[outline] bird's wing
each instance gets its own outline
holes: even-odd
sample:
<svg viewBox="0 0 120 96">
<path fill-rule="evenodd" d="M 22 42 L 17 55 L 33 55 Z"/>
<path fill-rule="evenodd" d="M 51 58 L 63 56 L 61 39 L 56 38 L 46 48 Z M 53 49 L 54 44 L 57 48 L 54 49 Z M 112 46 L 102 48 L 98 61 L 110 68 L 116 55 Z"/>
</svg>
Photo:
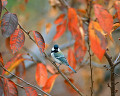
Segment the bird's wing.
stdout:
<svg viewBox="0 0 120 96">
<path fill-rule="evenodd" d="M 69 65 L 67 61 L 67 60 L 62 52 L 58 52 L 54 54 L 55 58 L 62 62 L 64 64 L 68 66 Z"/>
</svg>

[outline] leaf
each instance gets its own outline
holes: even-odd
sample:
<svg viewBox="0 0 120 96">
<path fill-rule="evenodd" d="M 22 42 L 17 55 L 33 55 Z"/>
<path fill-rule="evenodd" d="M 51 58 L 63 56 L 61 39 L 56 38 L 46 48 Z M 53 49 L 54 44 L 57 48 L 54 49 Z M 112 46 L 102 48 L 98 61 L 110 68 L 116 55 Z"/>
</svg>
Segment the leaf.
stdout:
<svg viewBox="0 0 120 96">
<path fill-rule="evenodd" d="M 117 16 L 119 20 L 120 23 L 120 1 L 115 1 L 115 8 L 117 12 Z"/>
<path fill-rule="evenodd" d="M 59 24 L 59 23 L 63 22 L 65 15 L 66 14 L 61 14 L 54 22 L 55 24 Z"/>
<path fill-rule="evenodd" d="M 48 71 L 52 74 L 55 74 L 55 72 L 54 68 L 50 65 L 47 64 L 46 67 Z"/>
<path fill-rule="evenodd" d="M 67 20 L 65 19 L 62 24 L 61 24 L 57 26 L 57 30 L 55 31 L 57 31 L 55 36 L 54 36 L 53 40 L 56 40 L 62 36 L 66 30 L 66 26 Z"/>
<path fill-rule="evenodd" d="M 15 73 L 16 75 L 23 79 L 24 79 L 26 71 L 24 62 L 21 62 L 16 68 Z M 22 81 L 18 79 L 17 80 L 19 84 L 20 82 Z"/>
<path fill-rule="evenodd" d="M 3 83 L 1 77 L 0 78 L 0 96 L 4 95 L 3 94 Z"/>
<path fill-rule="evenodd" d="M 27 4 L 29 0 L 24 0 L 26 4 Z"/>
<path fill-rule="evenodd" d="M 94 8 L 95 15 L 98 20 L 100 25 L 105 32 L 106 33 L 109 35 L 112 30 L 113 24 L 113 19 L 111 14 L 107 12 L 108 11 L 104 9 L 103 6 L 99 5 L 100 4 L 96 4 L 95 3 Z"/>
<path fill-rule="evenodd" d="M 2 8 L 2 1 L 0 0 L 0 16 L 1 18 Z"/>
<path fill-rule="evenodd" d="M 7 70 L 11 72 L 12 70 L 16 68 L 19 64 L 25 60 L 27 59 L 21 58 L 17 60 L 13 63 L 12 63 L 10 67 L 9 66 Z M 10 73 L 6 72 L 4 73 L 7 75 Z"/>
<path fill-rule="evenodd" d="M 115 23 L 113 24 L 113 28 L 112 32 L 116 30 L 116 29 L 120 27 L 120 23 Z"/>
<path fill-rule="evenodd" d="M 86 49 L 85 42 L 79 39 L 78 41 L 77 38 L 74 44 L 74 50 L 76 59 L 79 64 L 82 60 L 83 60 L 86 53 L 87 47 Z"/>
<path fill-rule="evenodd" d="M 52 24 L 51 23 L 47 23 L 46 26 L 46 33 L 48 34 L 49 33 L 52 26 Z"/>
<path fill-rule="evenodd" d="M 2 34 L 4 37 L 9 37 L 10 35 L 14 33 L 14 32 L 17 27 L 18 23 L 18 19 L 16 15 L 16 14 L 9 13 L 5 13 L 2 18 L 1 26 Z"/>
<path fill-rule="evenodd" d="M 25 36 L 22 30 L 20 29 L 16 29 L 14 33 L 10 36 L 10 47 L 12 51 L 13 55 L 15 53 L 19 50 L 24 46 L 25 38 Z"/>
<path fill-rule="evenodd" d="M 76 64 L 77 64 L 75 56 L 73 50 L 69 48 L 68 53 L 68 62 L 70 66 L 74 69 L 76 68 Z M 69 70 L 70 71 L 71 71 L 70 67 Z"/>
<path fill-rule="evenodd" d="M 26 96 L 38 96 L 37 91 L 31 87 L 24 87 L 26 94 Z"/>
<path fill-rule="evenodd" d="M 10 37 L 9 37 L 5 39 L 5 43 L 6 47 L 9 51 L 11 54 L 12 52 L 10 46 Z"/>
<path fill-rule="evenodd" d="M 0 52 L 0 61 L 2 64 L 4 66 L 2 54 Z"/>
<path fill-rule="evenodd" d="M 7 0 L 1 0 L 2 1 L 2 5 L 4 8 L 7 4 Z"/>
<path fill-rule="evenodd" d="M 23 55 L 22 54 L 18 54 L 16 55 L 9 60 L 5 65 L 4 67 L 7 69 L 19 58 Z M 3 76 L 5 72 L 4 69 L 2 74 Z"/>
<path fill-rule="evenodd" d="M 48 75 L 47 70 L 45 65 L 41 63 L 37 63 L 36 72 L 35 79 L 36 77 L 37 84 L 41 87 L 45 86 L 46 82 L 48 78 Z"/>
<path fill-rule="evenodd" d="M 106 40 L 103 34 L 103 31 L 100 26 L 97 22 L 91 21 L 89 27 L 89 36 L 90 40 L 91 44 L 90 42 L 91 48 L 93 52 L 99 59 L 100 61 L 104 55 L 107 44 Z"/>
<path fill-rule="evenodd" d="M 58 74 L 54 74 L 56 75 L 52 75 L 47 81 L 44 87 L 43 86 L 43 91 L 48 92 L 48 94 L 51 90 L 54 84 L 56 77 L 57 79 Z"/>
<path fill-rule="evenodd" d="M 4 77 L 3 81 L 4 95 L 5 96 L 18 96 L 18 91 L 16 86 L 14 82 L 9 79 L 5 78 Z"/>
<path fill-rule="evenodd" d="M 43 53 L 45 48 L 45 43 L 44 39 L 40 33 L 36 31 L 33 31 L 34 38 L 37 45 L 41 53 Z"/>
</svg>

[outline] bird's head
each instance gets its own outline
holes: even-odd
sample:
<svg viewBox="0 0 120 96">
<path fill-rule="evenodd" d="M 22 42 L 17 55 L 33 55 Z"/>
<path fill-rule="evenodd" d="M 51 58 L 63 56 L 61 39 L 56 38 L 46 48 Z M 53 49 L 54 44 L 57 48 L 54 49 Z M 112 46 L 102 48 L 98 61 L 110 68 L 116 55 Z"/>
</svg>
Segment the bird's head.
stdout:
<svg viewBox="0 0 120 96">
<path fill-rule="evenodd" d="M 59 46 L 56 44 L 55 44 L 51 51 L 51 52 L 55 52 L 55 53 L 60 51 Z"/>
</svg>

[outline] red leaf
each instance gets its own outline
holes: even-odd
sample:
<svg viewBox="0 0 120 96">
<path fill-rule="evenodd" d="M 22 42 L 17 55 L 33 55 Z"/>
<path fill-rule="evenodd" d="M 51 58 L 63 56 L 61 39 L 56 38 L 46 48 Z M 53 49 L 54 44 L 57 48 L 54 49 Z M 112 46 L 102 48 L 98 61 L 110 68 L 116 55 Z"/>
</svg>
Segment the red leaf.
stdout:
<svg viewBox="0 0 120 96">
<path fill-rule="evenodd" d="M 37 63 L 36 72 L 35 79 L 36 77 L 37 84 L 41 87 L 45 86 L 46 82 L 48 78 L 48 75 L 47 70 L 45 65 L 41 63 Z"/>
<path fill-rule="evenodd" d="M 5 78 L 4 77 L 3 81 L 4 95 L 5 96 L 18 96 L 18 93 L 17 88 L 14 82 L 9 79 Z"/>
<path fill-rule="evenodd" d="M 51 90 L 54 84 L 56 77 L 57 79 L 58 74 L 54 74 L 56 75 L 52 75 L 47 81 L 44 87 L 43 86 L 43 91 L 48 92 L 48 94 Z"/>
<path fill-rule="evenodd" d="M 26 96 L 38 96 L 37 91 L 31 87 L 24 87 L 26 94 Z"/>
<path fill-rule="evenodd" d="M 15 30 L 17 27 L 18 23 L 18 19 L 16 15 L 11 13 L 5 13 L 2 18 L 1 26 L 2 34 L 4 37 L 8 37 L 12 34 L 13 34 Z"/>
<path fill-rule="evenodd" d="M 79 39 L 79 40 L 76 39 L 74 46 L 74 50 L 76 59 L 79 64 L 83 59 L 86 53 L 86 49 L 87 49 L 84 43 L 85 43 L 85 42 Z"/>
<path fill-rule="evenodd" d="M 94 7 L 95 16 L 96 16 L 98 20 L 100 25 L 105 32 L 108 33 L 108 36 L 112 30 L 113 24 L 113 19 L 111 14 L 107 12 L 108 11 L 104 9 L 103 6 L 99 5 L 100 4 L 95 4 Z"/>
<path fill-rule="evenodd" d="M 120 1 L 115 1 L 115 8 L 117 11 L 117 16 L 119 20 L 120 23 Z"/>
<path fill-rule="evenodd" d="M 26 4 L 27 4 L 29 0 L 24 0 Z"/>
<path fill-rule="evenodd" d="M 4 95 L 3 94 L 3 83 L 1 77 L 0 78 L 0 96 Z"/>
<path fill-rule="evenodd" d="M 7 69 L 19 58 L 23 55 L 22 54 L 18 54 L 16 55 L 9 60 L 5 65 L 4 67 Z M 2 74 L 3 76 L 5 72 L 4 69 Z"/>
<path fill-rule="evenodd" d="M 59 24 L 60 23 L 64 20 L 65 14 L 61 14 L 54 22 L 55 24 Z"/>
<path fill-rule="evenodd" d="M 103 31 L 100 26 L 97 22 L 91 21 L 89 27 L 89 36 L 91 44 L 90 43 L 91 47 L 91 48 L 93 52 L 99 59 L 100 61 L 104 55 L 106 47 L 107 46 L 105 37 L 103 35 Z"/>
<path fill-rule="evenodd" d="M 76 57 L 75 59 L 74 53 L 72 49 L 69 49 L 68 52 L 68 62 L 70 66 L 74 69 L 76 68 L 76 64 L 77 62 L 76 61 Z M 69 70 L 70 71 L 71 71 L 70 67 Z"/>
<path fill-rule="evenodd" d="M 2 1 L 2 5 L 4 8 L 7 4 L 7 0 L 1 0 Z"/>
<path fill-rule="evenodd" d="M 63 24 L 58 25 L 57 28 L 57 32 L 53 39 L 54 40 L 56 40 L 62 36 L 66 30 L 66 25 L 67 21 L 66 18 L 63 22 Z"/>
<path fill-rule="evenodd" d="M 41 53 L 43 53 L 45 48 L 45 43 L 44 39 L 40 33 L 36 31 L 33 31 L 34 38 L 37 45 Z"/>
<path fill-rule="evenodd" d="M 13 53 L 14 54 L 15 53 L 23 47 L 25 40 L 25 36 L 22 30 L 20 29 L 16 29 L 14 33 L 10 36 L 10 46 Z"/>
</svg>

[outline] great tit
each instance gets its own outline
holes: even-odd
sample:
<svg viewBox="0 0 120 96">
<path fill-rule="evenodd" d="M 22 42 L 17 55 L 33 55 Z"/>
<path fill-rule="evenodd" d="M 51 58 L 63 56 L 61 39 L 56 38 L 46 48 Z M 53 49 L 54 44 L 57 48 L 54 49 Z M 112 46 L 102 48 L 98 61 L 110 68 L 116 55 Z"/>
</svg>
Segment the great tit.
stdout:
<svg viewBox="0 0 120 96">
<path fill-rule="evenodd" d="M 67 65 L 70 69 L 76 73 L 76 71 L 69 65 L 67 60 L 64 55 L 59 48 L 59 47 L 56 43 L 56 46 L 55 44 L 51 51 L 51 55 L 55 61 L 55 62 L 61 64 L 59 65 L 63 64 Z"/>
</svg>

